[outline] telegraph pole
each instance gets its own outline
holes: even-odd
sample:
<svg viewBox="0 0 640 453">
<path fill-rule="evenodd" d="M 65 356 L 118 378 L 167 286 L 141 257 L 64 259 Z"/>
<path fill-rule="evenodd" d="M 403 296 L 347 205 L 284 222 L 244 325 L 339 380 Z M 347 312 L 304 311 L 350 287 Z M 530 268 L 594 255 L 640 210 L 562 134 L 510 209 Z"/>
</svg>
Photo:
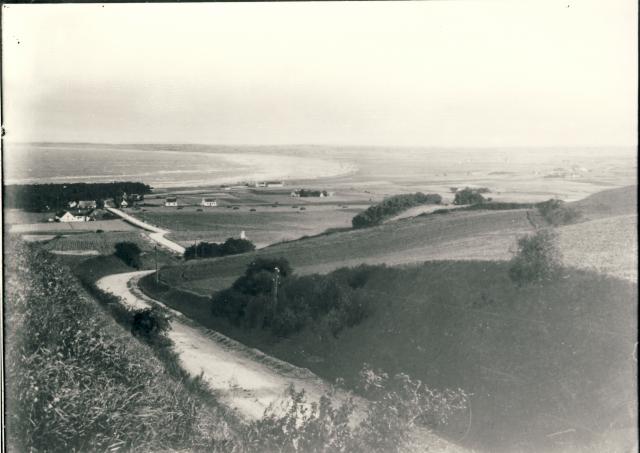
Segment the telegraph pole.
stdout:
<svg viewBox="0 0 640 453">
<path fill-rule="evenodd" d="M 273 311 L 274 319 L 276 312 L 277 304 L 278 298 L 277 300 L 279 278 L 280 272 L 279 268 L 275 266 L 274 271 L 275 271 L 274 282 L 274 292 Z"/>
<path fill-rule="evenodd" d="M 160 285 L 159 284 L 158 264 L 157 257 L 157 245 L 158 244 L 154 245 L 155 258 L 155 262 L 156 280 L 156 286 Z"/>
</svg>

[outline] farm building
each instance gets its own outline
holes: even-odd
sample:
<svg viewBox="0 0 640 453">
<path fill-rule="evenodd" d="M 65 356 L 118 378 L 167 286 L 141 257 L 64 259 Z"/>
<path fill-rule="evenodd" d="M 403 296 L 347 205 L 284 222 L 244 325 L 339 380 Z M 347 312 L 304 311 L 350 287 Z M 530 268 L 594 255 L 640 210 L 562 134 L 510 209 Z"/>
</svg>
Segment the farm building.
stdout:
<svg viewBox="0 0 640 453">
<path fill-rule="evenodd" d="M 209 207 L 213 207 L 217 206 L 217 200 L 213 198 L 202 198 L 201 205 L 204 206 Z"/>
<path fill-rule="evenodd" d="M 82 222 L 89 221 L 89 217 L 84 215 L 75 215 L 68 211 L 64 211 L 64 213 L 59 213 L 59 215 L 56 215 L 55 219 L 60 222 Z"/>
<path fill-rule="evenodd" d="M 75 201 L 71 201 L 68 204 L 68 206 L 69 208 L 73 208 L 77 207 L 78 203 Z"/>
<path fill-rule="evenodd" d="M 169 207 L 177 207 L 178 205 L 177 198 L 175 197 L 169 197 L 165 199 L 165 203 L 164 206 Z"/>
<path fill-rule="evenodd" d="M 284 182 L 282 181 L 267 181 L 265 184 L 266 187 L 284 187 Z"/>
<path fill-rule="evenodd" d="M 120 207 L 123 208 L 128 207 L 129 204 L 128 203 L 125 199 L 123 199 L 120 204 Z"/>
</svg>

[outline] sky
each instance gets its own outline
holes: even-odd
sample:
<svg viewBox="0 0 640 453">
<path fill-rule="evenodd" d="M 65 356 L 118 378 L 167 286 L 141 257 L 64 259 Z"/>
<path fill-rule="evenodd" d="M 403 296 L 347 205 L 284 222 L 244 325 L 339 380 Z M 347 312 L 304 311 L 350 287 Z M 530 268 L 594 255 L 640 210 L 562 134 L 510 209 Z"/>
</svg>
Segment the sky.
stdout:
<svg viewBox="0 0 640 453">
<path fill-rule="evenodd" d="M 131 143 L 301 144 L 432 146 L 628 146 L 636 144 L 637 112 L 637 3 L 632 0 L 501 0 L 503 1 L 343 2 L 175 4 L 123 4 L 3 5 L 3 120 L 7 141 L 45 141 Z"/>
</svg>

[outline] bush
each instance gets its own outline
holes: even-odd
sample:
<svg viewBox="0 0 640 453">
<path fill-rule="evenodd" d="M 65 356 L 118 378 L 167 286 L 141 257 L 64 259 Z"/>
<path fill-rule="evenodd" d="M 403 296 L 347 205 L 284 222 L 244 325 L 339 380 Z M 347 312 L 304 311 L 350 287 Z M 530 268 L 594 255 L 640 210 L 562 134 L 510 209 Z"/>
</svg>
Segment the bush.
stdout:
<svg viewBox="0 0 640 453">
<path fill-rule="evenodd" d="M 352 224 L 353 228 L 365 228 L 381 224 L 383 221 L 410 208 L 424 204 L 440 204 L 443 198 L 438 194 L 425 194 L 418 192 L 413 194 L 398 195 L 386 198 L 380 203 L 371 206 L 363 212 L 356 215 L 352 220 Z"/>
<path fill-rule="evenodd" d="M 358 408 L 364 415 L 359 423 L 355 423 L 356 405 L 353 399 L 349 398 L 337 405 L 333 394 L 323 395 L 318 402 L 309 402 L 304 391 L 296 391 L 292 386 L 287 389 L 287 400 L 279 407 L 270 406 L 262 419 L 248 424 L 241 434 L 244 451 L 313 452 L 340 452 L 361 453 L 378 452 L 390 453 L 413 450 L 408 440 L 410 432 L 417 427 L 431 428 L 447 421 L 450 416 L 468 407 L 468 396 L 461 390 L 434 391 L 404 373 L 389 377 L 386 373 L 375 372 L 365 365 L 361 374 L 361 388 L 370 401 L 362 400 Z"/>
<path fill-rule="evenodd" d="M 454 205 L 470 205 L 481 204 L 485 202 L 485 198 L 480 194 L 485 192 L 480 191 L 484 189 L 472 189 L 468 187 L 455 193 Z"/>
<path fill-rule="evenodd" d="M 126 264 L 129 266 L 137 269 L 140 268 L 141 262 L 140 256 L 141 252 L 139 248 L 135 243 L 129 242 L 120 242 L 115 245 L 115 251 L 114 255 L 122 260 Z"/>
<path fill-rule="evenodd" d="M 571 207 L 568 207 L 563 201 L 555 199 L 551 199 L 547 201 L 537 204 L 537 209 L 542 216 L 550 225 L 557 226 L 573 223 L 579 219 L 581 215 L 579 211 Z"/>
<path fill-rule="evenodd" d="M 326 275 L 292 276 L 292 270 L 285 258 L 271 259 L 260 258 L 251 263 L 243 276 L 237 279 L 229 289 L 216 293 L 211 300 L 211 311 L 214 316 L 224 316 L 236 325 L 246 328 L 256 328 L 269 329 L 276 337 L 287 337 L 317 322 L 321 330 L 327 332 L 326 338 L 337 336 L 344 328 L 351 327 L 359 323 L 371 313 L 370 298 L 364 287 L 369 279 L 380 267 L 363 265 L 353 269 L 343 268 Z M 277 299 L 274 293 L 276 280 L 274 270 L 277 266 L 280 270 Z"/>
<path fill-rule="evenodd" d="M 518 240 L 518 251 L 511 261 L 509 271 L 510 278 L 518 284 L 523 284 L 552 279 L 556 276 L 560 268 L 560 254 L 556 247 L 554 234 L 547 230 L 540 230 L 536 234 L 522 237 Z"/>
<path fill-rule="evenodd" d="M 218 257 L 243 253 L 255 250 L 255 246 L 251 241 L 244 239 L 229 238 L 223 244 L 204 242 L 200 242 L 195 245 L 190 246 L 185 249 L 184 258 L 187 260 L 198 258 L 207 258 Z"/>
<path fill-rule="evenodd" d="M 167 317 L 156 309 L 150 308 L 136 311 L 133 317 L 131 331 L 132 335 L 143 337 L 144 339 L 154 341 L 161 335 L 167 332 L 169 328 L 169 322 Z"/>
</svg>

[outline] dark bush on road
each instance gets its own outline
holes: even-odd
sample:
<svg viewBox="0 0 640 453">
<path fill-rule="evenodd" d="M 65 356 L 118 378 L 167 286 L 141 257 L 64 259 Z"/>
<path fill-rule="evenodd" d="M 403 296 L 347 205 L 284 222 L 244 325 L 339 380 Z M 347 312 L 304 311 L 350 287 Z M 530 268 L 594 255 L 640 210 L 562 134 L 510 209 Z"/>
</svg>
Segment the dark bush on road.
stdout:
<svg viewBox="0 0 640 453">
<path fill-rule="evenodd" d="M 133 317 L 131 331 L 134 336 L 142 337 L 147 340 L 153 340 L 168 331 L 169 327 L 168 318 L 157 310 L 149 308 L 135 312 Z"/>
<path fill-rule="evenodd" d="M 120 242 L 115 245 L 115 251 L 114 255 L 122 260 L 126 264 L 131 267 L 138 269 L 141 265 L 141 261 L 140 257 L 141 251 L 139 247 L 135 243 L 129 242 Z"/>
</svg>

